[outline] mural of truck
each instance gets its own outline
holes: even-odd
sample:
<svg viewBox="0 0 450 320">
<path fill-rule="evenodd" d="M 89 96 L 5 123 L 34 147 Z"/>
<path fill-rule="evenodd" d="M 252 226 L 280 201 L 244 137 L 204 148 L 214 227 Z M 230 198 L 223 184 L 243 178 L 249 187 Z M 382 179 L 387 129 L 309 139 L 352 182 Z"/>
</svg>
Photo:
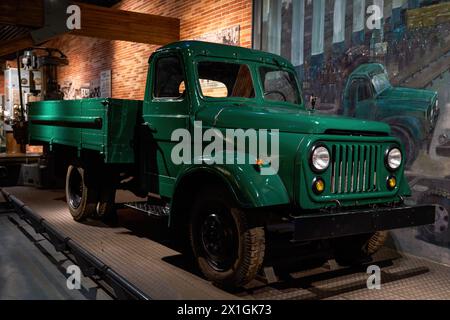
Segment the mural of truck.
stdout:
<svg viewBox="0 0 450 320">
<path fill-rule="evenodd" d="M 410 167 L 416 159 L 420 150 L 429 150 L 440 112 L 437 92 L 429 90 L 394 86 L 390 82 L 388 73 L 384 65 L 374 62 L 370 62 L 368 49 L 364 46 L 358 46 L 350 49 L 338 58 L 330 59 L 320 72 L 318 79 L 318 85 L 312 90 L 305 89 L 306 99 L 314 102 L 319 101 L 316 107 L 320 113 L 335 114 L 362 119 L 381 121 L 390 125 L 393 135 L 399 138 L 405 147 L 406 167 Z"/>
<path fill-rule="evenodd" d="M 404 145 L 407 164 L 413 163 L 417 156 L 420 149 L 427 149 L 430 145 L 439 115 L 439 105 L 437 92 L 421 89 L 395 87 L 391 85 L 386 69 L 383 65 L 377 63 L 361 64 L 350 75 L 346 83 L 342 96 L 342 103 L 340 111 L 343 115 L 358 118 L 385 122 L 391 126 L 392 134 L 400 139 Z"/>
</svg>

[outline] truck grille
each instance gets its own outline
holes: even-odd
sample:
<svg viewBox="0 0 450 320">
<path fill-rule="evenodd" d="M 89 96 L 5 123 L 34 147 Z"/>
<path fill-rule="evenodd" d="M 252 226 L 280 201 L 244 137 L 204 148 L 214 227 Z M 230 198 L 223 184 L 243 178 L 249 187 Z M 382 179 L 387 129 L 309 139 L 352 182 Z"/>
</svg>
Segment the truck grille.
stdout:
<svg viewBox="0 0 450 320">
<path fill-rule="evenodd" d="M 381 152 L 381 145 L 359 144 L 346 145 L 340 144 L 333 144 L 331 147 L 331 192 L 334 194 L 339 194 L 369 192 L 374 192 L 378 191 L 377 178 L 377 169 L 379 156 Z"/>
</svg>

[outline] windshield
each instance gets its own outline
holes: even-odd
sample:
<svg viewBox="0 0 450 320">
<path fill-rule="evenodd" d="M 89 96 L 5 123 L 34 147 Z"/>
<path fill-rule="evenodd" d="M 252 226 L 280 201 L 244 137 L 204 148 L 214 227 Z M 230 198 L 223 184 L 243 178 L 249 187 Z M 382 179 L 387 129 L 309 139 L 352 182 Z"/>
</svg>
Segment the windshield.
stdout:
<svg viewBox="0 0 450 320">
<path fill-rule="evenodd" d="M 372 83 L 377 94 L 379 94 L 383 92 L 385 90 L 391 87 L 391 86 L 390 82 L 386 73 L 379 73 L 381 74 L 377 74 L 372 77 Z"/>
<path fill-rule="evenodd" d="M 251 71 L 249 65 L 237 63 L 210 60 L 198 61 L 197 68 L 199 83 L 199 87 L 203 97 L 210 98 L 244 98 L 251 99 L 255 98 L 255 93 L 254 84 Z M 268 101 L 273 101 L 286 102 L 297 105 L 301 104 L 301 98 L 294 73 L 290 71 L 274 67 L 262 66 L 257 68 L 263 87 L 264 99 Z"/>
<path fill-rule="evenodd" d="M 255 93 L 251 73 L 248 66 L 244 64 L 231 63 L 214 61 L 202 61 L 198 63 L 198 73 L 200 88 L 203 96 L 211 98 L 229 98 L 233 97 L 244 98 L 255 98 Z"/>
<path fill-rule="evenodd" d="M 264 99 L 271 101 L 277 101 L 288 102 L 294 104 L 300 104 L 301 102 L 300 95 L 296 83 L 295 77 L 293 73 L 288 71 L 264 66 L 265 67 L 260 67 L 260 75 L 263 86 L 264 94 Z"/>
</svg>

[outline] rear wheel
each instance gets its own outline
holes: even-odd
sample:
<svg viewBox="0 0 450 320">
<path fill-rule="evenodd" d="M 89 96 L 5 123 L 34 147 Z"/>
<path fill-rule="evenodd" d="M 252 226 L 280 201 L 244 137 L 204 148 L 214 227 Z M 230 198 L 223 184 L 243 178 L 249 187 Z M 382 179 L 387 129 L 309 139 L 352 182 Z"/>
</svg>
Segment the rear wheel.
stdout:
<svg viewBox="0 0 450 320">
<path fill-rule="evenodd" d="M 374 233 L 345 237 L 334 240 L 335 261 L 342 266 L 346 266 L 357 265 L 365 262 L 383 246 L 387 239 L 388 233 L 387 231 L 379 231 Z"/>
<path fill-rule="evenodd" d="M 91 184 L 88 183 L 86 169 L 78 165 L 70 165 L 67 170 L 66 179 L 66 198 L 69 210 L 74 220 L 81 221 L 94 214 L 96 210 L 97 200 L 97 188 Z"/>
<path fill-rule="evenodd" d="M 231 288 L 242 286 L 251 281 L 256 275 L 262 265 L 265 251 L 265 233 L 263 227 L 255 226 L 250 226 L 246 213 L 242 210 L 233 205 L 233 201 L 226 191 L 218 188 L 207 188 L 199 194 L 193 208 L 189 228 L 190 241 L 195 259 L 201 271 L 207 279 L 222 287 Z"/>
</svg>

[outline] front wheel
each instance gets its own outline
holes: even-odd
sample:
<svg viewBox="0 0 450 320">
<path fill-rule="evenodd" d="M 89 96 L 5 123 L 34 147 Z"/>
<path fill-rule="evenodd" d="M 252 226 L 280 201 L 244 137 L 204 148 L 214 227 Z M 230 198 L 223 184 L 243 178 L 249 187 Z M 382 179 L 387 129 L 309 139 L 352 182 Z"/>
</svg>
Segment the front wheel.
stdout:
<svg viewBox="0 0 450 320">
<path fill-rule="evenodd" d="M 74 220 L 81 221 L 96 213 L 97 197 L 97 189 L 88 183 L 86 169 L 81 166 L 75 165 L 70 165 L 67 170 L 66 179 L 66 188 L 65 186 L 66 199 L 70 212 Z"/>
<path fill-rule="evenodd" d="M 335 259 L 338 264 L 342 266 L 348 266 L 357 265 L 367 261 L 374 254 L 382 248 L 386 241 L 388 236 L 388 231 L 379 231 L 374 233 L 351 236 L 335 239 L 334 242 Z"/>
<path fill-rule="evenodd" d="M 410 134 L 404 129 L 400 127 L 393 126 L 392 129 L 392 134 L 400 140 L 404 147 L 405 151 L 405 167 L 408 168 L 412 165 L 417 158 L 419 153 L 419 147 L 418 147 L 416 142 Z"/>
<path fill-rule="evenodd" d="M 245 212 L 233 205 L 233 201 L 226 191 L 216 188 L 209 188 L 199 194 L 193 208 L 189 228 L 190 240 L 194 256 L 199 268 L 206 278 L 222 288 L 233 288 L 243 286 L 252 280 L 262 266 L 265 250 L 265 234 L 264 227 L 250 226 Z"/>
</svg>

